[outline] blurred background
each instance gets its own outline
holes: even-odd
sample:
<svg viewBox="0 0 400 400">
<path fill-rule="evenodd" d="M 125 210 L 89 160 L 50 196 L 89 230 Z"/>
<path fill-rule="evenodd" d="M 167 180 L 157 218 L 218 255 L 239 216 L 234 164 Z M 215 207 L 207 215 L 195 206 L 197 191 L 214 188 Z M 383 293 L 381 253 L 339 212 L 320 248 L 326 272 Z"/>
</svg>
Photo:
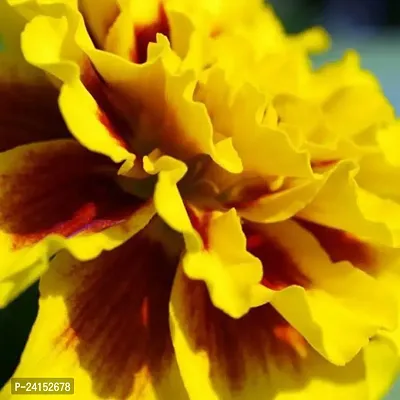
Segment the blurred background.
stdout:
<svg viewBox="0 0 400 400">
<path fill-rule="evenodd" d="M 315 25 L 320 25 L 327 29 L 333 38 L 333 45 L 331 51 L 315 58 L 315 64 L 319 65 L 324 62 L 339 58 L 346 48 L 354 48 L 361 53 L 364 67 L 373 71 L 379 78 L 388 97 L 400 113 L 400 0 L 270 0 L 269 3 L 273 5 L 276 12 L 283 21 L 288 32 L 296 33 Z"/>
<path fill-rule="evenodd" d="M 353 48 L 361 53 L 364 67 L 373 71 L 379 78 L 386 94 L 400 114 L 400 0 L 270 0 L 279 16 L 283 21 L 288 32 L 296 33 L 315 25 L 322 25 L 329 31 L 333 38 L 333 48 L 326 54 L 317 56 L 314 61 L 316 65 L 339 58 L 347 48 Z M 6 382 L 11 375 L 17 363 L 37 311 L 37 285 L 35 285 L 13 303 L 6 310 L 0 310 L 0 388 Z M 400 381 L 393 389 L 387 400 L 400 400 Z"/>
</svg>

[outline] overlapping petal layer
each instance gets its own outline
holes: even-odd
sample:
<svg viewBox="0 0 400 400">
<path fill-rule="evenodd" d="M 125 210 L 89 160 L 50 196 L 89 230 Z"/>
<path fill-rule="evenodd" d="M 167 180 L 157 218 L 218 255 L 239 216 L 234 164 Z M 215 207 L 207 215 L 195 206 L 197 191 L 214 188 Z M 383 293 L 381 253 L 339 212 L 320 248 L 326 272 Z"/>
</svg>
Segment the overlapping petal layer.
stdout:
<svg viewBox="0 0 400 400">
<path fill-rule="evenodd" d="M 2 265 L 0 277 L 1 297 L 1 304 L 4 305 L 37 279 L 49 265 L 48 259 L 64 247 L 81 260 L 87 260 L 98 256 L 102 250 L 115 248 L 147 224 L 153 214 L 152 205 L 125 193 L 117 186 L 111 175 L 115 172 L 115 167 L 105 158 L 89 152 L 74 141 L 70 140 L 51 141 L 17 147 L 1 154 L 0 171 L 1 190 L 0 195 L 2 205 L 0 215 L 1 222 L 0 245 L 2 256 Z"/>
<path fill-rule="evenodd" d="M 74 378 L 74 392 L 76 398 L 95 399 L 132 399 L 187 398 L 175 360 L 168 326 L 168 301 L 181 245 L 179 239 L 165 250 L 164 243 L 157 241 L 151 231 L 156 224 L 152 223 L 146 229 L 115 250 L 103 253 L 95 260 L 80 263 L 66 252 L 61 252 L 52 260 L 50 269 L 43 277 L 40 287 L 41 298 L 39 314 L 16 375 L 20 377 L 55 377 L 67 375 Z M 7 386 L 0 397 L 4 399 L 10 398 Z M 49 317 L 53 323 L 48 325 Z"/>
</svg>

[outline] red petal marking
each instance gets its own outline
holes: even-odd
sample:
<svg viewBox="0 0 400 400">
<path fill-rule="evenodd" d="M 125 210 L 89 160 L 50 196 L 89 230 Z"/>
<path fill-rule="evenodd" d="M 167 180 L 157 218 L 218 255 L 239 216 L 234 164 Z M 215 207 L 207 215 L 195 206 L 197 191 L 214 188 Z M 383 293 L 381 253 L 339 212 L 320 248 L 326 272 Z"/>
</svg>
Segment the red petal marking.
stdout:
<svg viewBox="0 0 400 400">
<path fill-rule="evenodd" d="M 46 84 L 31 84 L 19 82 L 3 82 L 0 82 L 0 152 L 8 150 L 20 145 L 59 138 L 69 138 L 70 134 L 64 122 L 58 107 L 58 91 L 50 83 Z"/>
<path fill-rule="evenodd" d="M 120 146 L 127 149 L 129 146 L 128 144 L 132 134 L 129 121 L 124 117 L 122 112 L 119 112 L 116 102 L 113 103 L 111 90 L 105 81 L 90 62 L 88 62 L 85 67 L 84 71 L 81 78 L 82 82 L 94 99 L 98 105 L 98 115 L 99 121 L 103 124 L 110 134 Z"/>
<path fill-rule="evenodd" d="M 243 231 L 247 240 L 247 250 L 253 255 L 260 259 L 263 265 L 263 273 L 262 284 L 269 288 L 276 290 L 280 290 L 291 285 L 299 285 L 307 288 L 311 282 L 299 269 L 294 260 L 291 258 L 290 253 L 279 245 L 276 241 L 266 235 L 251 224 L 243 224 Z"/>
<path fill-rule="evenodd" d="M 332 166 L 338 163 L 340 161 L 338 160 L 318 160 L 320 161 L 315 160 L 317 161 L 312 161 L 311 164 L 312 168 L 324 168 Z"/>
<path fill-rule="evenodd" d="M 71 347 L 77 352 L 81 366 L 91 375 L 94 393 L 101 398 L 110 398 L 127 399 L 135 383 L 135 374 L 145 367 L 148 371 L 149 379 L 159 379 L 168 366 L 173 354 L 169 328 L 169 299 L 176 268 L 179 262 L 179 256 L 174 257 L 168 256 L 161 243 L 148 239 L 142 231 L 117 249 L 109 252 L 105 252 L 96 260 L 75 265 L 67 274 L 61 273 L 60 277 L 67 285 L 62 293 L 46 293 L 51 296 L 56 295 L 63 296 L 67 304 L 70 324 L 56 341 L 56 346 L 61 353 Z"/>
<path fill-rule="evenodd" d="M 54 233 L 67 237 L 82 231 L 98 231 L 122 221 L 143 205 L 143 201 L 125 193 L 117 185 L 112 178 L 96 172 L 96 168 L 109 167 L 111 172 L 115 170 L 115 166 L 106 158 L 88 151 L 72 140 L 57 146 L 57 151 L 46 153 L 32 149 L 21 162 L 22 167 L 17 166 L 14 175 L 0 175 L 0 182 L 2 189 L 0 199 L 2 206 L 0 212 L 0 222 L 2 229 L 13 236 L 13 244 L 14 250 L 37 242 L 49 234 Z"/>
<path fill-rule="evenodd" d="M 328 255 L 332 262 L 349 261 L 355 266 L 367 272 L 373 272 L 374 267 L 377 265 L 375 256 L 373 253 L 372 249 L 368 244 L 363 242 L 347 232 L 313 223 L 309 221 L 297 219 L 297 222 L 304 228 L 311 232 Z"/>
<path fill-rule="evenodd" d="M 147 60 L 147 52 L 148 46 L 150 42 L 156 42 L 156 36 L 158 32 L 164 35 L 168 38 L 170 37 L 170 28 L 167 16 L 164 7 L 160 2 L 159 8 L 158 15 L 155 21 L 150 24 L 144 25 L 139 25 L 135 26 L 134 30 L 135 40 L 135 46 L 131 52 L 131 60 L 139 64 L 144 64 Z"/>
<path fill-rule="evenodd" d="M 224 205 L 229 208 L 244 209 L 250 207 L 256 203 L 262 198 L 277 192 L 272 191 L 268 185 L 264 183 L 261 184 L 245 186 L 238 196 L 241 198 L 226 202 Z"/>
<path fill-rule="evenodd" d="M 212 30 L 210 34 L 210 37 L 214 39 L 216 39 L 222 35 L 223 31 L 222 27 L 218 26 L 215 26 Z"/>
<path fill-rule="evenodd" d="M 206 251 L 210 249 L 210 240 L 209 233 L 210 225 L 212 217 L 212 211 L 206 211 L 198 212 L 192 207 L 186 204 L 185 206 L 190 220 L 194 229 L 198 232 L 203 242 L 203 247 Z"/>
<path fill-rule="evenodd" d="M 260 366 L 268 375 L 268 364 L 273 363 L 297 368 L 300 360 L 299 345 L 303 345 L 303 352 L 307 351 L 308 347 L 305 341 L 301 342 L 300 335 L 277 312 L 270 304 L 251 309 L 249 313 L 239 319 L 233 319 L 214 306 L 210 300 L 207 289 L 203 282 L 192 281 L 183 276 L 184 291 L 181 306 L 184 311 L 183 319 L 178 323 L 188 328 L 188 334 L 193 344 L 193 351 L 205 351 L 210 360 L 210 375 L 212 380 L 218 378 L 228 382 L 231 390 L 239 390 L 245 386 L 247 381 L 247 372 L 252 369 L 244 360 L 252 362 L 254 366 Z M 282 330 L 286 330 L 286 335 L 281 334 Z M 213 386 L 218 390 L 218 385 Z M 292 337 L 288 332 L 292 332 Z"/>
</svg>

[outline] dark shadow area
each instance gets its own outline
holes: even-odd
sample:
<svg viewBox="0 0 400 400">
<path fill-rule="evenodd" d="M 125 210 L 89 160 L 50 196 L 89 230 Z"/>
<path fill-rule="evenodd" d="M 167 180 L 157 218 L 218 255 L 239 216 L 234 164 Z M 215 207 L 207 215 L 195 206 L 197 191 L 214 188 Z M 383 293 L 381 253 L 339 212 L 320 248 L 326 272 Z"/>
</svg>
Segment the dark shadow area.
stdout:
<svg viewBox="0 0 400 400">
<path fill-rule="evenodd" d="M 38 288 L 38 284 L 36 283 L 28 289 L 14 301 L 6 309 L 0 309 L 0 388 L 2 388 L 12 375 L 18 364 L 20 357 L 29 335 L 32 326 L 36 317 L 38 309 L 38 299 L 39 295 Z"/>
</svg>

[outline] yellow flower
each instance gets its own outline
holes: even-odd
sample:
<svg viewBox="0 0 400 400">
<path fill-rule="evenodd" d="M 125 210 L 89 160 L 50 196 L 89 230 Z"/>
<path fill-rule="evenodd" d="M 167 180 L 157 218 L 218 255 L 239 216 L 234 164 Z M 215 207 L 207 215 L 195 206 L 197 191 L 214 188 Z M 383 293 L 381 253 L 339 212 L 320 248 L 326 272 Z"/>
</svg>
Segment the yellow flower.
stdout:
<svg viewBox="0 0 400 400">
<path fill-rule="evenodd" d="M 282 400 L 311 399 L 375 400 L 382 397 L 399 371 L 400 334 L 398 327 L 400 219 L 398 136 L 400 125 L 372 75 L 360 69 L 357 55 L 349 52 L 343 60 L 314 71 L 307 54 L 327 46 L 326 34 L 316 29 L 297 37 L 287 37 L 271 11 L 259 1 L 119 0 L 7 0 L 29 20 L 21 36 L 21 48 L 32 69 L 14 79 L 2 77 L 0 88 L 0 182 L 0 303 L 4 306 L 40 276 L 40 309 L 15 377 L 74 377 L 76 399 Z M 1 391 L 0 399 L 10 398 L 10 383 Z M 20 57 L 10 57 L 11 63 L 20 62 Z M 43 69 L 51 84 L 37 70 Z"/>
</svg>

